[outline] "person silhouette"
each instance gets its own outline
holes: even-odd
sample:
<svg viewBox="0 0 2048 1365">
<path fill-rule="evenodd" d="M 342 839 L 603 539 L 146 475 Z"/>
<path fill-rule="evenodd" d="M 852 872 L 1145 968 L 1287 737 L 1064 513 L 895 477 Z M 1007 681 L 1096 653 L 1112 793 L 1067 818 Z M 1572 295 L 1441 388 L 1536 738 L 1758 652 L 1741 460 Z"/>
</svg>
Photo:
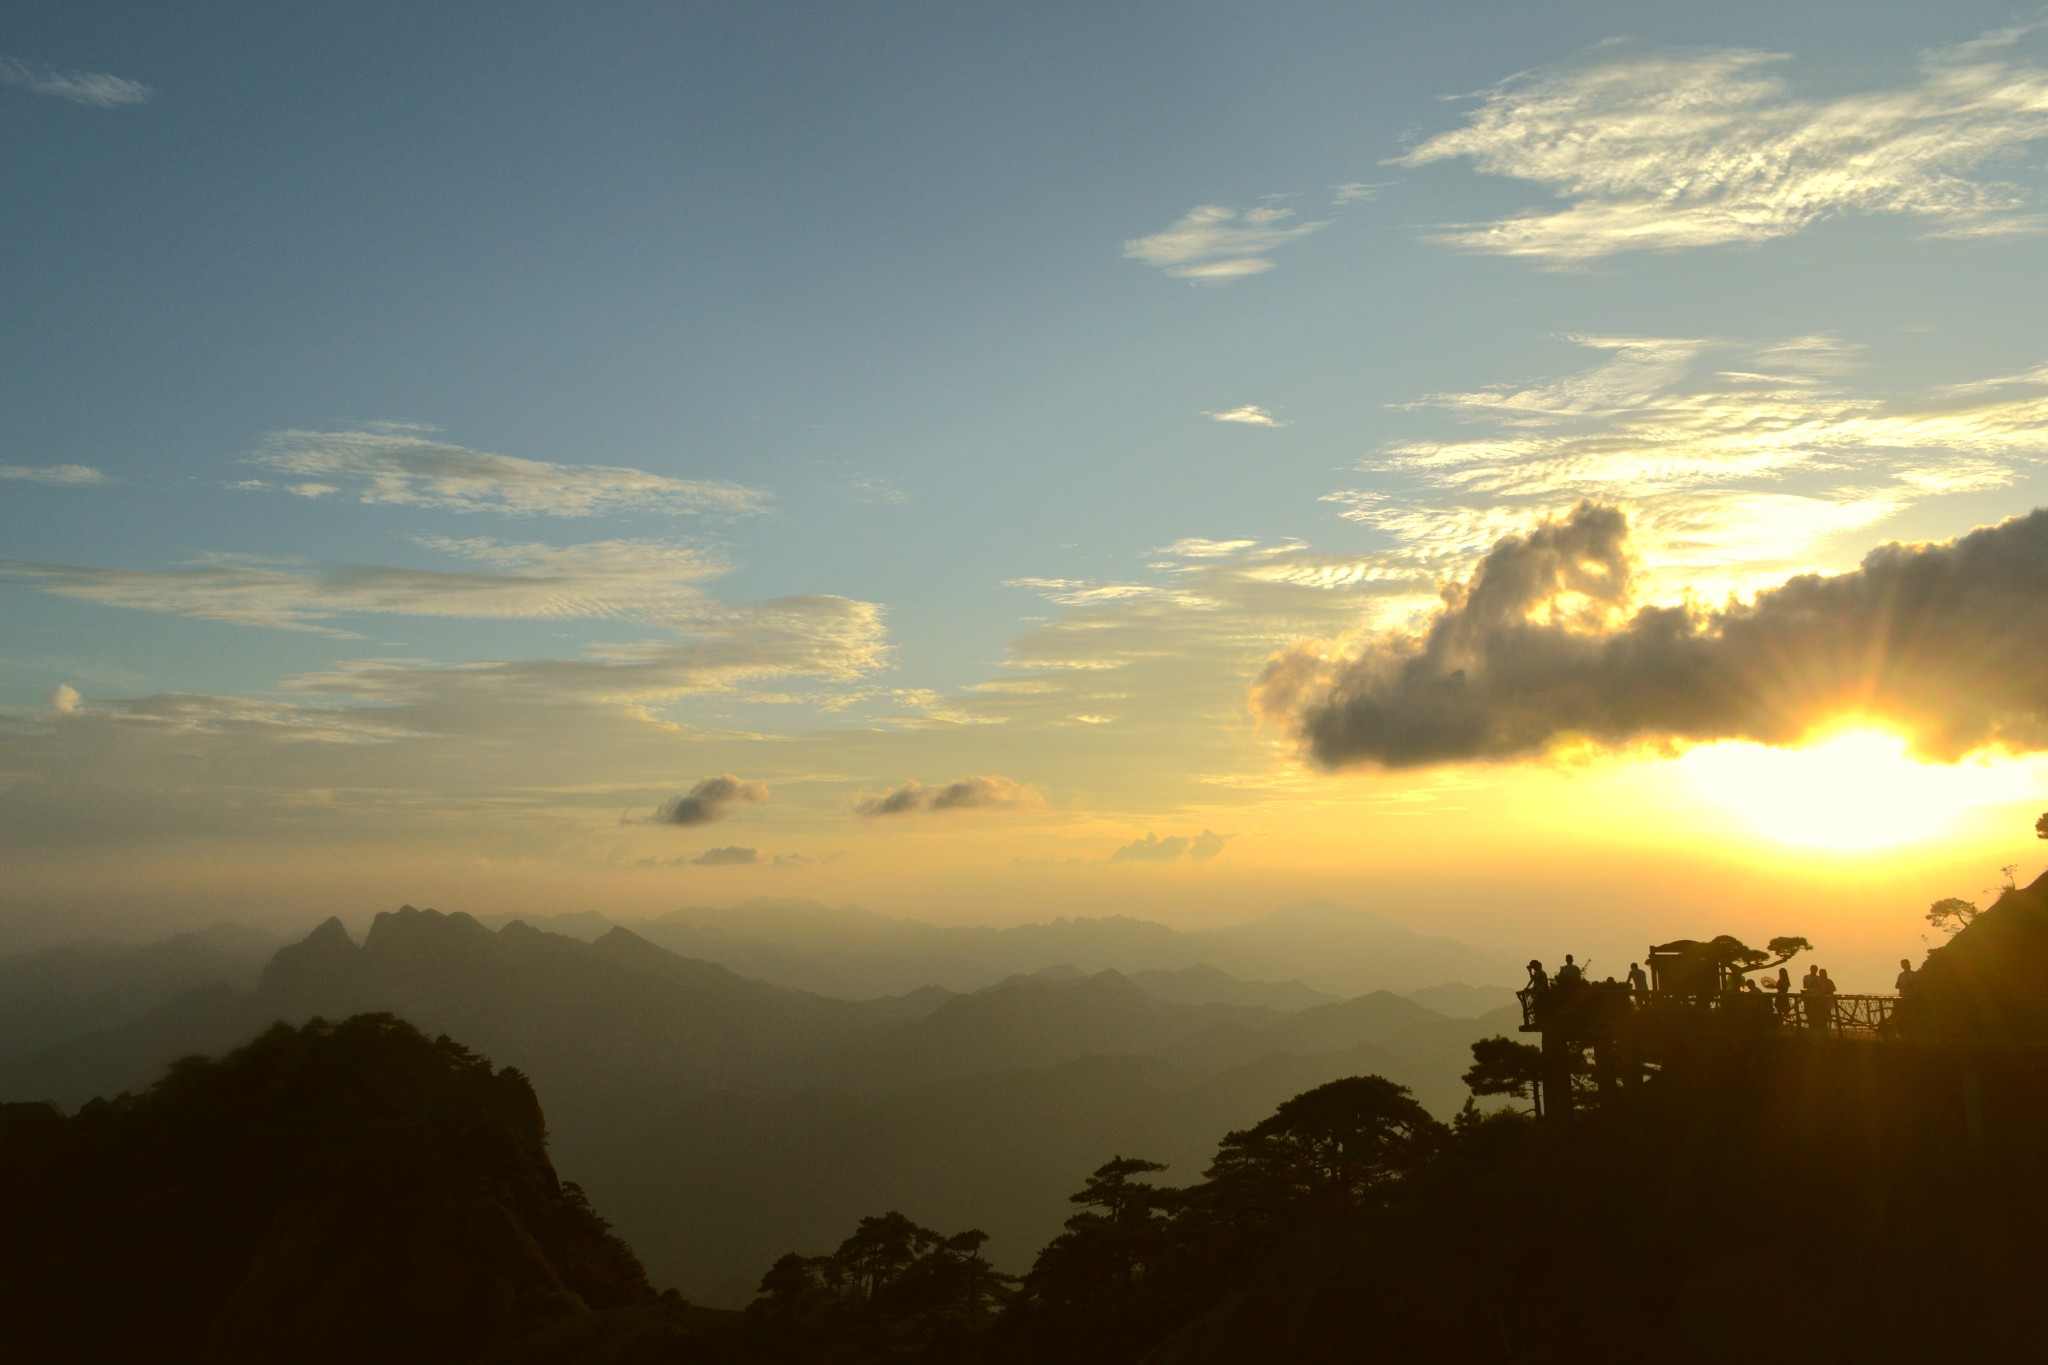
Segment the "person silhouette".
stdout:
<svg viewBox="0 0 2048 1365">
<path fill-rule="evenodd" d="M 1637 994 L 1646 994 L 1649 990 L 1648 977 L 1639 963 L 1631 962 L 1627 978 L 1628 987 L 1631 992 Z"/>
<path fill-rule="evenodd" d="M 1778 972 L 1774 988 L 1776 995 L 1776 1010 L 1781 1019 L 1787 1016 L 1790 1010 L 1790 997 L 1791 983 L 1788 969 L 1781 966 Z"/>
<path fill-rule="evenodd" d="M 1900 959 L 1901 970 L 1896 979 L 1895 985 L 1896 993 L 1901 996 L 1909 994 L 1917 982 L 1918 973 L 1912 967 L 1909 959 Z"/>
<path fill-rule="evenodd" d="M 1581 984 L 1583 978 L 1582 970 L 1575 962 L 1573 955 L 1567 954 L 1563 963 L 1556 975 L 1556 985 L 1561 986 Z"/>
</svg>

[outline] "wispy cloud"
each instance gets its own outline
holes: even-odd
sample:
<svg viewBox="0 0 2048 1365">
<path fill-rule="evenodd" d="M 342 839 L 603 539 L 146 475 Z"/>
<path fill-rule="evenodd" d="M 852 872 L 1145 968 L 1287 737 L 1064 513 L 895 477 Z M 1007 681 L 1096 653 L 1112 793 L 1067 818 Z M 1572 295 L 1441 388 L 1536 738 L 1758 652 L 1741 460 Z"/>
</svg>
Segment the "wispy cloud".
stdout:
<svg viewBox="0 0 2048 1365">
<path fill-rule="evenodd" d="M 1199 862 L 1207 861 L 1219 855 L 1230 837 L 1205 828 L 1199 835 L 1186 835 L 1163 837 L 1149 832 L 1139 839 L 1118 848 L 1109 856 L 1112 862 L 1169 863 L 1185 858 Z"/>
<path fill-rule="evenodd" d="M 1872 526 L 1931 496 L 2000 487 L 2048 458 L 2048 367 L 1989 383 L 1954 386 L 1926 395 L 1877 397 L 1854 388 L 1858 349 L 1824 336 L 1744 345 L 1698 339 L 1580 337 L 1603 358 L 1588 370 L 1555 378 L 1431 396 L 1411 406 L 1480 430 L 1392 443 L 1365 464 L 1371 484 L 1326 495 L 1346 518 L 1377 527 L 1424 563 L 1470 558 L 1546 509 L 1588 498 L 1631 506 L 1637 550 L 1659 568 L 1719 576 L 1719 585 L 1694 579 L 1703 591 L 1757 585 L 1763 576 L 1808 566 L 1819 543 Z"/>
<path fill-rule="evenodd" d="M 64 70 L 11 57 L 0 57 L 0 82 L 84 105 L 101 108 L 113 108 L 146 102 L 155 95 L 152 88 L 140 82 L 105 73 Z"/>
<path fill-rule="evenodd" d="M 242 485 L 316 496 L 339 489 L 352 491 L 361 503 L 421 506 L 468 512 L 579 517 L 614 512 L 750 514 L 766 508 L 767 493 L 728 483 L 677 479 L 627 467 L 551 463 L 478 451 L 432 439 L 413 426 L 383 424 L 365 429 L 333 432 L 289 431 L 273 433 L 251 463 L 287 476 L 292 482 L 274 485 L 256 481 Z"/>
<path fill-rule="evenodd" d="M 0 480 L 32 482 L 55 485 L 91 485 L 112 482 L 111 477 L 92 467 L 73 464 L 36 467 L 11 464 L 0 464 Z"/>
<path fill-rule="evenodd" d="M 1267 253 L 1328 226 L 1328 220 L 1291 223 L 1295 211 L 1272 203 L 1241 211 L 1223 205 L 1199 205 L 1160 233 L 1125 241 L 1123 256 L 1163 270 L 1169 275 L 1209 284 L 1222 284 L 1270 270 L 1274 265 Z"/>
<path fill-rule="evenodd" d="M 1986 164 L 2048 136 L 2048 69 L 2016 60 L 2009 50 L 2026 30 L 2013 28 L 1929 57 L 1912 83 L 1821 99 L 1798 99 L 1771 70 L 1787 59 L 1781 54 L 1736 50 L 1686 54 L 1632 54 L 1513 78 L 1485 92 L 1464 127 L 1429 138 L 1395 163 L 1410 167 L 1463 158 L 1481 172 L 1545 186 L 1568 206 L 1441 228 L 1438 238 L 1456 247 L 1568 265 L 1631 250 L 1665 250 L 1773 240 L 1847 213 L 1906 215 L 1938 236 L 2041 231 L 2026 190 L 1976 176 Z"/>
<path fill-rule="evenodd" d="M 1217 422 L 1273 428 L 1283 427 L 1287 424 L 1262 407 L 1255 405 L 1246 405 L 1223 411 L 1206 412 L 1202 414 Z"/>
<path fill-rule="evenodd" d="M 338 617 L 361 614 L 509 620 L 586 619 L 637 620 L 683 628 L 722 611 L 695 586 L 724 572 L 722 561 L 697 547 L 645 541 L 610 541 L 560 547 L 471 539 L 436 538 L 421 542 L 446 554 L 491 566 L 490 571 L 417 569 L 369 565 L 324 566 L 216 555 L 168 570 L 126 570 L 0 560 L 0 580 L 98 604 L 254 625 L 344 633 L 324 624 Z"/>
<path fill-rule="evenodd" d="M 1001 775 L 976 775 L 933 786 L 912 780 L 888 791 L 858 799 L 853 809 L 860 815 L 871 818 L 909 814 L 997 808 L 1011 808 L 1041 804 L 1043 797 L 1033 788 Z"/>
</svg>

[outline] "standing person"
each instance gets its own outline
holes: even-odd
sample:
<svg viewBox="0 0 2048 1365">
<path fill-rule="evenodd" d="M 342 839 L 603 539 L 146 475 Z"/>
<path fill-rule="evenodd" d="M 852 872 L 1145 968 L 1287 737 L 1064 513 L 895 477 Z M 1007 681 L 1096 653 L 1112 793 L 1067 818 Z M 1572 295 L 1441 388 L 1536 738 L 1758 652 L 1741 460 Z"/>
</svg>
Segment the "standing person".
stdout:
<svg viewBox="0 0 2048 1365">
<path fill-rule="evenodd" d="M 1649 984 L 1647 975 L 1639 963 L 1631 962 L 1627 978 L 1628 987 L 1631 993 L 1639 995 L 1647 994 L 1649 990 Z"/>
<path fill-rule="evenodd" d="M 1819 980 L 1818 984 L 1821 1007 L 1821 1026 L 1825 1028 L 1831 1024 L 1833 1019 L 1833 1004 L 1837 989 L 1825 968 L 1818 969 Z"/>
<path fill-rule="evenodd" d="M 1555 984 L 1559 986 L 1576 985 L 1582 983 L 1583 975 L 1581 968 L 1576 964 L 1572 954 L 1567 954 L 1563 964 L 1556 975 Z"/>
<path fill-rule="evenodd" d="M 1910 994 L 1917 981 L 1917 973 L 1912 967 L 1909 959 L 1900 959 L 1901 969 L 1895 981 L 1896 993 L 1902 997 Z"/>
<path fill-rule="evenodd" d="M 1801 980 L 1801 1011 L 1805 1026 L 1809 1028 L 1819 1027 L 1826 1015 L 1820 1003 L 1821 977 L 1817 967 L 1810 965 Z"/>
<path fill-rule="evenodd" d="M 1780 966 L 1774 987 L 1776 995 L 1776 1010 L 1781 1021 L 1786 1019 L 1790 1012 L 1790 998 L 1791 983 L 1788 968 Z"/>
</svg>

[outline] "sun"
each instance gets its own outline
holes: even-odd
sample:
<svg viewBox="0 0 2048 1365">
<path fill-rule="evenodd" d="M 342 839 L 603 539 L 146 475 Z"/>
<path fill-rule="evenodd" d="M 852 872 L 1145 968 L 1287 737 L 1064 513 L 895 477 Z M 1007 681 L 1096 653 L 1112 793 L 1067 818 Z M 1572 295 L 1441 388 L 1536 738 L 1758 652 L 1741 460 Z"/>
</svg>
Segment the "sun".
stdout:
<svg viewBox="0 0 2048 1365">
<path fill-rule="evenodd" d="M 1678 761 L 1698 794 L 1745 819 L 1761 834 L 1777 842 L 1804 847 L 1845 850 L 1886 848 L 1932 838 L 1946 832 L 1962 814 L 1977 807 L 2025 798 L 2033 789 L 2029 765 L 2011 761 L 1970 761 L 1945 765 L 1916 762 L 1902 737 L 1874 728 L 1841 729 L 1797 749 L 1779 749 L 1743 742 L 1724 742 L 1692 749 Z"/>
</svg>

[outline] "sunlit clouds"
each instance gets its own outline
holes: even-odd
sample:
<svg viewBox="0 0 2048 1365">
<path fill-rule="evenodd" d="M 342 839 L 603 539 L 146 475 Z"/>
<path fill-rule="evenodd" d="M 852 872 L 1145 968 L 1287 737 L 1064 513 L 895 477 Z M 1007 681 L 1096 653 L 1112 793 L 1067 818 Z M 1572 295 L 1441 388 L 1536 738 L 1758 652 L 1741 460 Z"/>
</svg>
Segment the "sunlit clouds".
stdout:
<svg viewBox="0 0 2048 1365">
<path fill-rule="evenodd" d="M 1682 772 L 1703 796 L 1743 817 L 1760 837 L 1787 844 L 1842 850 L 1882 848 L 1937 837 L 1950 831 L 1959 819 L 1982 807 L 2030 799 L 2040 790 L 2038 765 L 2007 760 L 1933 764 L 1913 760 L 1902 737 L 1878 731 L 1850 728 L 1798 749 L 1774 748 L 1743 742 L 1721 742 L 1691 749 L 1678 761 Z"/>
<path fill-rule="evenodd" d="M 1270 252 L 1329 226 L 1327 220 L 1294 223 L 1295 210 L 1269 203 L 1241 211 L 1220 205 L 1199 205 L 1162 232 L 1124 242 L 1124 257 L 1164 270 L 1166 274 L 1204 284 L 1224 284 L 1273 269 Z"/>
<path fill-rule="evenodd" d="M 1477 432 L 1392 441 L 1363 466 L 1377 475 L 1368 486 L 1328 494 L 1348 518 L 1382 529 L 1422 555 L 1471 557 L 1539 510 L 1582 497 L 1628 504 L 1636 549 L 1655 571 L 1669 571 L 1704 592 L 1755 586 L 1771 574 L 1812 565 L 1823 544 L 1840 543 L 1931 497 L 2001 488 L 2048 458 L 2048 386 L 2031 374 L 1919 395 L 1860 391 L 1853 381 L 1860 351 L 1834 337 L 1806 337 L 1745 345 L 1699 339 L 1576 338 L 1605 357 L 1592 368 L 1562 377 L 1430 396 L 1411 405 Z"/>
<path fill-rule="evenodd" d="M 1636 604 L 1626 519 L 1619 509 L 1584 502 L 1567 516 L 1498 542 L 1466 581 L 1445 587 L 1442 606 L 1421 630 L 1380 632 L 1349 648 L 1307 642 L 1273 657 L 1254 690 L 1255 706 L 1294 734 L 1308 759 L 1328 769 L 1368 764 L 1392 768 L 1535 757 L 1568 738 L 1611 747 L 1646 741 L 1745 739 L 1784 747 L 1852 714 L 1893 726 L 1921 756 L 1951 761 L 1984 747 L 2028 752 L 2048 745 L 2048 510 L 1938 544 L 1879 547 L 1848 574 L 1803 576 L 1724 608 Z"/>
<path fill-rule="evenodd" d="M 1428 138 L 1397 161 L 1408 168 L 1461 158 L 1482 172 L 1541 185 L 1567 207 L 1439 228 L 1437 239 L 1460 248 L 1568 265 L 1618 253 L 1766 242 L 1848 213 L 1899 215 L 1935 235 L 1974 236 L 2040 231 L 2030 191 L 1998 176 L 1992 165 L 2048 135 L 2048 71 L 2012 55 L 2025 31 L 2011 30 L 1928 58 L 1910 83 L 1823 98 L 1801 98 L 1780 71 L 1786 57 L 1754 50 L 1666 54 L 1603 51 L 1585 64 L 1515 77 L 1484 93 L 1463 127 Z"/>
<path fill-rule="evenodd" d="M 467 512 L 578 517 L 632 510 L 670 514 L 746 514 L 761 511 L 768 499 L 761 491 L 725 483 L 674 478 L 634 468 L 553 463 L 474 450 L 432 439 L 422 428 L 406 424 L 384 424 L 352 431 L 286 431 L 274 433 L 249 462 L 298 482 L 275 484 L 258 480 L 239 485 L 253 489 L 274 489 L 315 497 L 339 491 L 353 494 L 361 503 L 412 506 Z"/>
</svg>

